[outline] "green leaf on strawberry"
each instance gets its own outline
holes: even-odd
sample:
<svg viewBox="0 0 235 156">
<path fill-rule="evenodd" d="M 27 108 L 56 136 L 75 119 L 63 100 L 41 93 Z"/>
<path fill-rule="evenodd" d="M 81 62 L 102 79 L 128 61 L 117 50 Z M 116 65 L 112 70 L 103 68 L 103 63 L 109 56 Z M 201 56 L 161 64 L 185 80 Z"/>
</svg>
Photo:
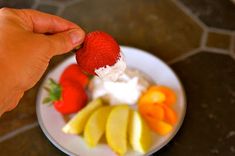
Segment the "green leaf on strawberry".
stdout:
<svg viewBox="0 0 235 156">
<path fill-rule="evenodd" d="M 49 81 L 48 88 L 47 87 L 43 87 L 48 91 L 49 95 L 49 96 L 44 99 L 43 102 L 43 103 L 47 103 L 60 100 L 61 96 L 61 86 L 52 79 L 50 77 Z"/>
<path fill-rule="evenodd" d="M 47 96 L 43 101 L 43 103 L 52 103 L 55 109 L 59 112 L 63 114 L 68 114 L 75 113 L 81 109 L 85 106 L 88 99 L 85 89 L 89 81 L 89 77 L 82 72 L 77 64 L 72 64 L 68 66 L 67 66 L 61 75 L 58 83 L 53 80 L 54 79 L 49 79 L 48 86 L 44 87 L 46 91 L 47 89 L 48 94 L 48 98 Z"/>
</svg>

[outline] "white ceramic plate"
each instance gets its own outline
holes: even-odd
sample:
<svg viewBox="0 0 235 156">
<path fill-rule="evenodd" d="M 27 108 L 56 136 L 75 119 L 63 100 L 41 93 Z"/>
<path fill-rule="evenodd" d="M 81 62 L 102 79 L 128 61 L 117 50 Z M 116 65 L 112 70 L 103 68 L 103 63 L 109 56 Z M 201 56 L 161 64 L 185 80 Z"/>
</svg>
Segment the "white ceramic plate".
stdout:
<svg viewBox="0 0 235 156">
<path fill-rule="evenodd" d="M 43 88 L 49 77 L 57 81 L 61 74 L 61 73 L 68 65 L 76 62 L 74 56 L 72 56 L 67 59 L 50 72 L 49 72 L 41 86 L 38 93 L 37 100 L 37 115 L 40 126 L 44 133 L 51 142 L 58 148 L 65 153 L 69 155 L 90 156 L 113 156 L 117 155 L 105 144 L 101 144 L 96 147 L 91 149 L 87 147 L 81 136 L 78 136 L 65 134 L 61 131 L 62 127 L 66 124 L 61 115 L 55 110 L 53 106 L 43 105 L 42 102 L 45 97 L 46 97 L 47 93 Z M 162 61 L 156 57 L 142 50 L 125 46 L 121 46 L 121 49 L 124 54 L 127 64 L 130 67 L 136 68 L 150 76 L 156 83 L 167 86 L 171 88 L 176 92 L 177 96 L 177 102 L 175 106 L 175 110 L 177 111 L 179 118 L 178 122 L 171 133 L 163 137 L 155 135 L 154 139 L 154 143 L 151 149 L 146 155 L 149 155 L 159 150 L 171 140 L 175 135 L 179 129 L 183 121 L 185 115 L 186 107 L 186 101 L 184 91 L 182 86 L 179 80 L 173 71 Z M 129 149 L 126 156 L 135 156 L 142 155 Z"/>
</svg>

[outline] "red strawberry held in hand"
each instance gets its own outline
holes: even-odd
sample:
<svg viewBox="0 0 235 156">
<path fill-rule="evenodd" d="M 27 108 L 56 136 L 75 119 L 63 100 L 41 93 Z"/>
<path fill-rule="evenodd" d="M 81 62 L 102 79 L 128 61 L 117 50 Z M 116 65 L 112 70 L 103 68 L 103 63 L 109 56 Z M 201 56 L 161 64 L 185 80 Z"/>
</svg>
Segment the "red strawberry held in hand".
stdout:
<svg viewBox="0 0 235 156">
<path fill-rule="evenodd" d="M 49 88 L 46 88 L 49 93 L 49 97 L 45 98 L 43 102 L 44 103 L 52 102 L 54 106 L 57 111 L 63 114 L 69 114 L 78 112 L 81 109 L 85 106 L 88 99 L 87 95 L 84 89 L 79 83 L 75 83 L 74 81 L 64 81 L 60 84 L 57 83 L 51 79 L 49 81 Z"/>
<path fill-rule="evenodd" d="M 60 78 L 60 81 L 58 82 L 62 83 L 66 81 L 73 81 L 75 83 L 79 83 L 85 88 L 87 85 L 89 81 L 89 79 L 87 75 L 81 71 L 80 67 L 76 64 L 72 64 L 68 66 L 63 72 Z"/>
<path fill-rule="evenodd" d="M 88 73 L 93 75 L 97 75 L 98 74 L 94 71 L 97 69 L 108 66 L 112 66 L 120 59 L 121 55 L 120 48 L 117 42 L 108 34 L 104 32 L 100 31 L 95 31 L 87 34 L 83 43 L 82 47 L 76 51 L 76 58 L 77 62 L 81 69 Z"/>
</svg>

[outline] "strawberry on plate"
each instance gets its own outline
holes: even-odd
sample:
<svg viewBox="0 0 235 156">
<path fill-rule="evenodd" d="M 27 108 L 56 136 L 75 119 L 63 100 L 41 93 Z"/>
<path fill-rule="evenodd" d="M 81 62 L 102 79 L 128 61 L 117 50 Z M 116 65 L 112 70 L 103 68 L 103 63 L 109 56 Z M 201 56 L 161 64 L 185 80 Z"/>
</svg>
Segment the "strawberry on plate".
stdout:
<svg viewBox="0 0 235 156">
<path fill-rule="evenodd" d="M 49 82 L 49 86 L 45 87 L 49 94 L 49 96 L 48 97 L 44 99 L 43 103 L 45 103 L 52 102 L 54 106 L 57 111 L 63 114 L 69 114 L 77 112 L 85 106 L 88 99 L 85 89 L 89 81 L 89 80 L 88 76 L 81 71 L 77 64 L 72 64 L 68 66 L 67 66 L 63 72 L 62 73 L 58 84 L 54 80 L 50 79 Z"/>
<path fill-rule="evenodd" d="M 119 75 L 121 75 L 124 71 L 126 67 L 126 65 L 121 52 L 118 44 L 113 37 L 106 33 L 101 31 L 95 31 L 87 34 L 85 38 L 82 46 L 78 49 L 76 53 L 76 57 L 77 63 L 82 70 L 92 75 L 97 75 L 101 78 L 105 78 L 113 80 L 117 79 Z"/>
<path fill-rule="evenodd" d="M 54 106 L 57 111 L 63 114 L 69 114 L 78 112 L 81 109 L 85 106 L 88 99 L 87 95 L 84 89 L 79 83 L 75 83 L 74 81 L 64 81 L 60 84 L 56 83 L 54 80 L 50 79 L 49 82 L 49 88 L 46 88 L 49 94 L 49 96 L 48 97 L 44 99 L 43 103 L 45 103 L 52 102 Z"/>
<path fill-rule="evenodd" d="M 63 72 L 60 78 L 59 82 L 61 83 L 67 81 L 74 81 L 75 84 L 76 82 L 81 84 L 84 88 L 86 87 L 89 81 L 89 77 L 84 73 L 81 70 L 77 64 L 72 64 L 68 66 Z"/>
</svg>

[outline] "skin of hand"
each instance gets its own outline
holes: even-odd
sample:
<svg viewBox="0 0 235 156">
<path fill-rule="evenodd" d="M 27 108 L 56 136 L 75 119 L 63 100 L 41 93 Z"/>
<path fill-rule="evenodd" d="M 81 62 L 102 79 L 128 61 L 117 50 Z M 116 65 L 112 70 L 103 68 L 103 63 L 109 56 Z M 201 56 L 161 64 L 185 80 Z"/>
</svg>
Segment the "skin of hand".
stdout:
<svg viewBox="0 0 235 156">
<path fill-rule="evenodd" d="M 2 8 L 0 11 L 0 83 L 0 116 L 5 112 L 9 111 L 15 108 L 25 91 L 33 87 L 39 80 L 45 71 L 48 65 L 50 60 L 53 56 L 62 54 L 68 52 L 83 42 L 85 35 L 85 33 L 78 25 L 56 16 L 28 9 L 18 9 Z"/>
</svg>

